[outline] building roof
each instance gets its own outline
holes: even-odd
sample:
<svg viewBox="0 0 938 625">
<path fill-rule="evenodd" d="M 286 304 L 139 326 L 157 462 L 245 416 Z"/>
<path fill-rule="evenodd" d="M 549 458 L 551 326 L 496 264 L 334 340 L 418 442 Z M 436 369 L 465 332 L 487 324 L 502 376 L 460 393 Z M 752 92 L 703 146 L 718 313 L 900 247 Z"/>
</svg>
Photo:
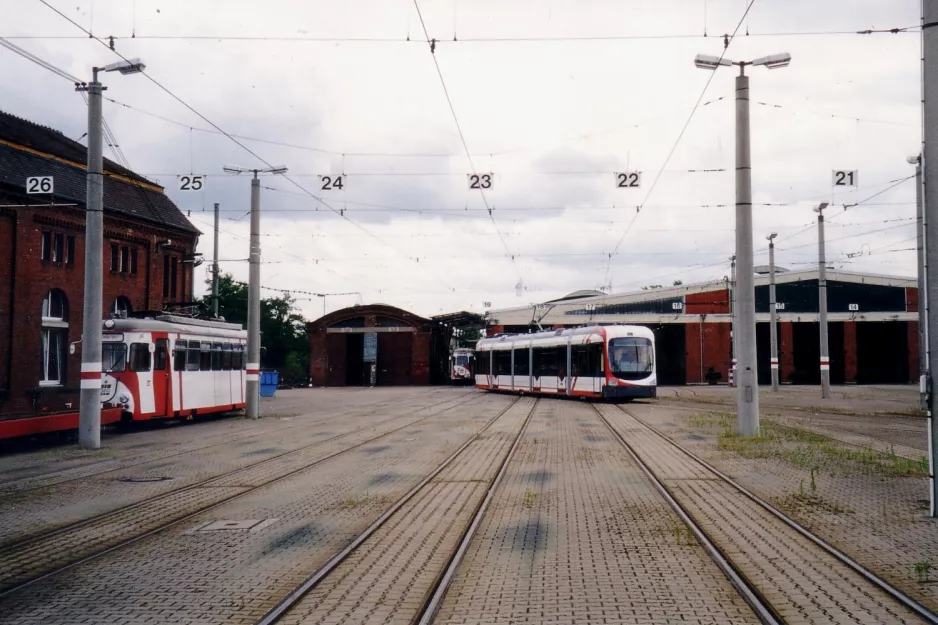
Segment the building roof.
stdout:
<svg viewBox="0 0 938 625">
<path fill-rule="evenodd" d="M 87 151 L 84 145 L 66 137 L 60 132 L 0 111 L 0 186 L 13 187 L 23 194 L 27 176 L 54 176 L 54 197 L 56 201 L 72 201 L 83 205 L 86 200 L 86 173 Z M 108 159 L 104 159 L 104 211 L 152 222 L 192 233 L 200 233 L 186 218 L 180 210 L 164 193 L 161 187 Z M 37 196 L 37 201 L 41 197 L 44 202 L 47 196 Z"/>
</svg>

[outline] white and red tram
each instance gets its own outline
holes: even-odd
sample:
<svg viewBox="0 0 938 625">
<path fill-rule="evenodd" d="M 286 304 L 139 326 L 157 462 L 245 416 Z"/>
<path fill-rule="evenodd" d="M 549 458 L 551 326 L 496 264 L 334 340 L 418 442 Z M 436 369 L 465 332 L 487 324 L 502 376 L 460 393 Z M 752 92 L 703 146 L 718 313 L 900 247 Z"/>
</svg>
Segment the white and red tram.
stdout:
<svg viewBox="0 0 938 625">
<path fill-rule="evenodd" d="M 613 326 L 589 326 L 528 334 L 504 335 L 480 340 L 476 346 L 475 377 L 477 389 L 612 399 L 623 399 L 655 397 L 657 385 L 655 363 L 654 335 L 650 329 L 640 326 L 617 325 Z"/>
<path fill-rule="evenodd" d="M 101 393 L 102 407 L 120 407 L 124 420 L 142 420 L 158 418 L 186 417 L 235 410 L 245 407 L 246 355 L 247 333 L 237 324 L 164 315 L 151 318 L 106 320 L 102 336 L 102 364 Z"/>
</svg>

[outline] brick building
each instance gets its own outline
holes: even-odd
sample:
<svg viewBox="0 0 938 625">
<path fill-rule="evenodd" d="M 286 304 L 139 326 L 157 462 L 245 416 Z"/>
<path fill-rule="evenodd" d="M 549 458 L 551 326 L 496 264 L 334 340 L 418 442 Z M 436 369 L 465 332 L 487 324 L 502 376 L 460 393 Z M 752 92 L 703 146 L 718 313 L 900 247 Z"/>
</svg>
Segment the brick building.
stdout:
<svg viewBox="0 0 938 625">
<path fill-rule="evenodd" d="M 86 148 L 55 130 L 0 112 L 0 416 L 78 408 L 84 279 L 84 215 L 86 196 Z M 192 300 L 193 259 L 199 233 L 159 186 L 105 158 L 104 201 L 104 250 L 103 305 L 107 315 L 113 311 L 160 311 L 171 304 Z M 53 193 L 27 193 L 27 177 L 52 176 Z M 70 354 L 69 345 L 75 344 L 75 354 Z"/>
<path fill-rule="evenodd" d="M 545 329 L 594 323 L 603 324 L 627 323 L 648 326 L 656 335 L 658 378 L 660 384 L 704 383 L 711 369 L 726 383 L 732 357 L 732 319 L 729 286 L 721 282 L 678 286 L 618 294 L 583 291 L 541 305 L 489 311 L 487 315 L 487 334 L 527 332 L 539 323 Z M 832 384 L 905 383 L 918 380 L 918 294 L 915 279 L 828 270 L 827 274 L 830 370 Z M 778 332 L 780 379 L 783 383 L 820 384 L 819 366 L 818 271 L 777 272 Z M 756 275 L 757 359 L 759 384 L 769 384 L 771 379 L 768 275 Z"/>
<path fill-rule="evenodd" d="M 445 363 L 447 353 L 445 337 L 437 331 L 437 324 L 407 311 L 387 305 L 376 304 L 347 308 L 333 312 L 307 324 L 310 347 L 309 375 L 311 383 L 316 386 L 424 385 L 437 381 L 435 373 L 440 367 L 434 365 L 441 357 Z M 376 378 L 370 379 L 373 365 Z"/>
</svg>

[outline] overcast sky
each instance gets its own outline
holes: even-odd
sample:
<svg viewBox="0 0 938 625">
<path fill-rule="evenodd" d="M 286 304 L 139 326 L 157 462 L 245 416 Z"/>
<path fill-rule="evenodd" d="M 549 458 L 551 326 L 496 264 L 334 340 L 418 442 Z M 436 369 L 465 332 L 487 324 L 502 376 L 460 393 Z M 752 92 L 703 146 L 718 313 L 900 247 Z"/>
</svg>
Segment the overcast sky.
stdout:
<svg viewBox="0 0 938 625">
<path fill-rule="evenodd" d="M 746 8 L 745 0 L 418 0 L 471 159 L 467 156 L 412 0 L 170 2 L 154 0 L 48 0 L 51 5 L 99 37 L 114 36 L 118 53 L 145 60 L 148 75 L 227 133 L 268 163 L 289 166 L 289 174 L 262 180 L 263 285 L 317 293 L 361 293 L 324 298 L 328 311 L 356 303 L 386 302 L 426 315 L 546 301 L 577 289 L 605 286 L 618 293 L 647 285 L 722 279 L 734 250 L 734 67 L 716 71 L 696 111 L 694 107 L 712 73 L 694 68 L 695 53 L 719 54 Z M 756 264 L 768 263 L 764 235 L 778 231 L 777 263 L 795 271 L 817 261 L 813 206 L 829 201 L 828 256 L 843 269 L 915 277 L 914 185 L 906 158 L 920 151 L 920 34 L 914 33 L 857 35 L 854 31 L 919 25 L 919 0 L 757 0 L 725 55 L 734 61 L 789 51 L 791 67 L 775 71 L 750 67 Z M 212 260 L 212 204 L 220 202 L 222 269 L 247 280 L 249 179 L 221 173 L 225 163 L 255 168 L 264 164 L 143 76 L 105 75 L 108 99 L 103 111 L 132 169 L 158 182 L 203 233 L 198 250 Z M 0 0 L 1 36 L 70 73 L 88 80 L 92 68 L 120 58 L 37 0 Z M 77 138 L 87 130 L 85 105 L 67 81 L 0 47 L 1 108 Z M 859 187 L 833 192 L 833 169 L 859 170 Z M 179 174 L 207 174 L 202 192 L 179 192 Z M 617 189 L 613 172 L 641 171 L 641 188 Z M 493 172 L 491 190 L 470 190 L 467 174 Z M 323 298 L 312 297 L 297 304 L 310 319 L 322 314 Z M 344 174 L 344 188 L 324 191 L 318 176 Z M 868 202 L 844 211 L 841 207 L 886 190 Z"/>
</svg>

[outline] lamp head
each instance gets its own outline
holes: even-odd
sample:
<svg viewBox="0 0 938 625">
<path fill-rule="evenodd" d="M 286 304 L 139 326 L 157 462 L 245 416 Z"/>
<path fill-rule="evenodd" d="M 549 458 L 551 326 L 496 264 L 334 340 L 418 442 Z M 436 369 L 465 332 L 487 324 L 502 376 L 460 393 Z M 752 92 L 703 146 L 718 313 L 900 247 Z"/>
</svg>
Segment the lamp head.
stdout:
<svg viewBox="0 0 938 625">
<path fill-rule="evenodd" d="M 110 72 L 117 71 L 124 75 L 125 75 L 143 72 L 146 66 L 139 58 L 132 58 L 134 59 L 124 60 L 107 65 L 102 68 L 104 72 Z"/>
<path fill-rule="evenodd" d="M 779 235 L 775 232 L 772 233 L 766 236 L 766 239 L 770 241 L 770 242 Z"/>
<path fill-rule="evenodd" d="M 695 57 L 694 62 L 696 67 L 701 69 L 714 70 L 721 66 L 732 66 L 733 62 L 727 59 L 710 55 L 699 54 Z"/>
<path fill-rule="evenodd" d="M 236 166 L 232 165 L 223 165 L 223 171 L 227 173 L 238 174 L 245 172 L 249 170 Z"/>
<path fill-rule="evenodd" d="M 756 59 L 752 62 L 753 67 L 762 65 L 770 69 L 776 69 L 785 67 L 789 65 L 791 61 L 791 55 L 788 53 L 781 53 L 763 57 Z"/>
<path fill-rule="evenodd" d="M 913 165 L 917 165 L 921 163 L 921 156 L 919 155 L 914 155 L 916 156 L 911 156 L 907 157 L 907 163 Z"/>
</svg>

